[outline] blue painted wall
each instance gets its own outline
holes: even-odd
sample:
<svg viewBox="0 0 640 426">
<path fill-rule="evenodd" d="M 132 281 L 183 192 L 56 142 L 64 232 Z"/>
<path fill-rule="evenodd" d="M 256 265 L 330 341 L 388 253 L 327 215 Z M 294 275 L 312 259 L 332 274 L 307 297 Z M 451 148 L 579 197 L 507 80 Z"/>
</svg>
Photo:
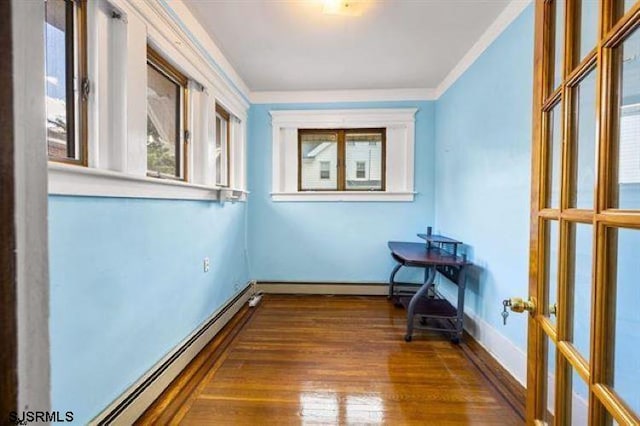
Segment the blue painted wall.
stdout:
<svg viewBox="0 0 640 426">
<path fill-rule="evenodd" d="M 52 404 L 57 410 L 72 410 L 78 423 L 85 423 L 101 411 L 234 295 L 236 283 L 243 288 L 249 279 L 245 247 L 246 203 L 220 205 L 209 202 L 51 196 L 49 200 L 51 344 Z M 211 261 L 211 272 L 203 273 L 203 259 L 207 255 Z"/>
<path fill-rule="evenodd" d="M 389 240 L 416 240 L 415 234 L 434 222 L 434 102 L 379 102 L 375 103 L 302 104 L 271 104 L 251 105 L 248 134 L 249 147 L 248 176 L 250 194 L 249 205 L 249 243 L 252 277 L 262 281 L 345 282 L 386 282 L 393 264 L 386 245 Z M 271 110 L 296 109 L 401 108 L 414 107 L 420 108 L 416 115 L 415 188 L 418 193 L 413 202 L 276 202 L 271 201 L 272 143 Z M 403 279 L 413 279 L 409 271 Z"/>
<path fill-rule="evenodd" d="M 504 334 L 521 348 L 526 348 L 526 316 L 511 315 L 508 327 L 503 327 L 500 314 L 502 298 L 528 295 L 528 262 L 532 113 L 533 52 L 534 20 L 533 6 L 529 6 L 496 40 L 436 103 L 435 125 L 436 129 L 436 161 L 435 210 L 437 230 L 468 243 L 470 259 L 477 267 L 471 273 L 467 295 L 467 307 Z"/>
</svg>

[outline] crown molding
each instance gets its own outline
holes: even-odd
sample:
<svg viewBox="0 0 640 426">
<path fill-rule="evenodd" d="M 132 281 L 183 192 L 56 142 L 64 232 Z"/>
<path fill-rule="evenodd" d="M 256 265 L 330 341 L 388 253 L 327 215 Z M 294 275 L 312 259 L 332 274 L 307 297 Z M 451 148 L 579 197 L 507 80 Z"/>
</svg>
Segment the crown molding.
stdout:
<svg viewBox="0 0 640 426">
<path fill-rule="evenodd" d="M 435 89 L 435 98 L 438 99 L 453 85 L 480 56 L 498 37 L 526 8 L 533 0 L 512 0 L 494 21 L 480 37 L 477 41 Z"/>
<path fill-rule="evenodd" d="M 250 91 L 247 85 L 224 55 L 217 45 L 182 0 L 146 0 L 149 5 L 165 12 L 169 20 L 177 27 L 175 31 L 180 32 L 184 39 L 184 42 L 190 44 L 199 55 L 211 66 L 213 71 L 218 74 L 228 87 L 231 90 L 241 97 L 243 101 L 249 104 L 249 95 Z M 129 0 L 134 6 L 137 2 L 133 0 Z"/>
<path fill-rule="evenodd" d="M 428 88 L 415 88 L 407 89 L 403 88 L 401 89 L 383 89 L 361 90 L 330 90 L 308 91 L 255 91 L 250 93 L 250 100 L 252 104 L 293 103 L 317 103 L 340 102 L 364 102 L 387 101 L 414 101 L 435 100 L 435 90 Z"/>
<path fill-rule="evenodd" d="M 252 104 L 305 103 L 354 102 L 399 101 L 420 101 L 437 100 L 466 72 L 481 55 L 498 37 L 526 8 L 533 0 L 512 0 L 442 81 L 436 88 L 386 89 L 358 90 L 329 90 L 307 91 L 251 91 L 249 98 Z"/>
<path fill-rule="evenodd" d="M 185 6 L 181 0 L 173 0 L 170 7 L 166 0 L 160 0 L 160 4 L 167 10 L 175 21 L 201 52 L 209 52 L 206 58 L 241 95 L 252 104 L 356 102 L 397 101 L 426 101 L 439 99 L 517 17 L 518 17 L 533 0 L 512 0 L 450 72 L 446 76 L 436 88 L 414 88 L 334 90 L 288 91 L 250 91 L 247 86 L 200 24 Z"/>
</svg>

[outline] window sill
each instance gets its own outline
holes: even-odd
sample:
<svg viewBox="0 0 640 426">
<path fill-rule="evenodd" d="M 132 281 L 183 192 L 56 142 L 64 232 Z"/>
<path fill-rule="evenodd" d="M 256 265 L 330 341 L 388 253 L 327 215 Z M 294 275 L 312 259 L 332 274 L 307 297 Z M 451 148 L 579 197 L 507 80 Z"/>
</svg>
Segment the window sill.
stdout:
<svg viewBox="0 0 640 426">
<path fill-rule="evenodd" d="M 120 172 L 49 162 L 48 167 L 48 194 L 53 195 L 61 195 L 107 197 L 161 199 L 174 199 L 215 201 L 219 200 L 232 201 L 245 201 L 247 196 L 248 192 L 240 189 L 233 189 L 202 185 L 168 179 L 164 179 L 133 175 Z"/>
<path fill-rule="evenodd" d="M 410 202 L 414 200 L 415 192 L 387 192 L 365 191 L 305 191 L 303 192 L 285 192 L 271 193 L 272 200 L 276 202 L 370 202 Z"/>
</svg>

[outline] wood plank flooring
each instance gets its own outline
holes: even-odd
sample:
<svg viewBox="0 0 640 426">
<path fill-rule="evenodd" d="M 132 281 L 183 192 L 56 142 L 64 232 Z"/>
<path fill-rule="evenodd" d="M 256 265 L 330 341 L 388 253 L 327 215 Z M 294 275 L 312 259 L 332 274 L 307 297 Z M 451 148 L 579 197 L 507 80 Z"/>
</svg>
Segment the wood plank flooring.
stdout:
<svg viewBox="0 0 640 426">
<path fill-rule="evenodd" d="M 411 343 L 404 342 L 405 312 L 382 297 L 334 296 L 295 296 L 267 295 L 240 332 L 208 371 L 204 378 L 172 417 L 171 423 L 190 425 L 291 425 L 306 424 L 479 425 L 521 425 L 524 421 L 510 403 L 476 366 L 467 349 L 451 344 L 446 336 L 436 333 L 418 332 Z"/>
</svg>

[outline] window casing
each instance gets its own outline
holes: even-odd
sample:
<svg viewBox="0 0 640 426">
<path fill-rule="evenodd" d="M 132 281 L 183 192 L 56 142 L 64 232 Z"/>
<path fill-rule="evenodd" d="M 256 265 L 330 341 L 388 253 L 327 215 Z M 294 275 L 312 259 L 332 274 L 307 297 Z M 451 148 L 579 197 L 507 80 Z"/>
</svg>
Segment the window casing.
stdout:
<svg viewBox="0 0 640 426">
<path fill-rule="evenodd" d="M 188 131 L 187 127 L 188 119 L 188 79 L 153 49 L 153 48 L 147 47 L 147 73 L 148 77 L 147 98 L 147 174 L 153 177 L 177 179 L 186 181 L 188 177 Z"/>
<path fill-rule="evenodd" d="M 375 128 L 373 129 L 298 129 L 298 191 L 385 191 L 386 169 L 386 128 Z M 369 173 L 365 170 L 369 164 Z M 336 170 L 332 177 L 331 170 Z"/>
<path fill-rule="evenodd" d="M 215 118 L 215 161 L 216 177 L 215 181 L 218 186 L 227 187 L 230 185 L 230 152 L 231 148 L 230 139 L 230 122 L 231 116 L 225 109 L 216 103 Z"/>
<path fill-rule="evenodd" d="M 44 5 L 45 9 L 45 40 L 47 147 L 49 160 L 54 161 L 87 166 L 87 100 L 89 85 L 87 77 L 86 24 L 86 0 L 47 0 Z"/>
</svg>

